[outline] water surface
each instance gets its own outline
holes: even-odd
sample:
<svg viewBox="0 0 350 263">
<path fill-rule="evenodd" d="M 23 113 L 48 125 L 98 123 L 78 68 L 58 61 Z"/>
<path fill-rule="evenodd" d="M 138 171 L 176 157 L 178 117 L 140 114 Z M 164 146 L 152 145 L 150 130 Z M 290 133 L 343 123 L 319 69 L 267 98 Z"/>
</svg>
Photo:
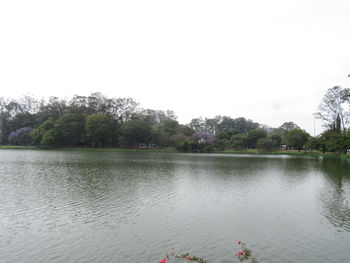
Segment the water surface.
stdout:
<svg viewBox="0 0 350 263">
<path fill-rule="evenodd" d="M 159 262 L 165 253 L 174 248 L 180 252 L 186 252 L 206 258 L 210 262 L 224 263 L 235 262 L 234 253 L 237 249 L 236 240 L 244 240 L 252 248 L 260 262 L 276 263 L 285 262 L 350 262 L 350 163 L 346 160 L 283 156 L 249 155 L 217 155 L 134 152 L 0 150 L 0 262 L 16 263 L 27 262 L 61 262 Z"/>
</svg>

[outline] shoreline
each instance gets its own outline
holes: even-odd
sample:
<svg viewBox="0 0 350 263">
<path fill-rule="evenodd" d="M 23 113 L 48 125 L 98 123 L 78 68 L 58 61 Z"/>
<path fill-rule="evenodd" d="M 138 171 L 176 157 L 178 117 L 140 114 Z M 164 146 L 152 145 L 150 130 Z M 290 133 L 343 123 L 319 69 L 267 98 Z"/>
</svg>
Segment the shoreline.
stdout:
<svg viewBox="0 0 350 263">
<path fill-rule="evenodd" d="M 6 149 L 9 150 L 44 150 L 67 151 L 94 151 L 117 152 L 151 152 L 174 153 L 180 153 L 174 148 L 111 148 L 99 148 L 77 147 L 61 147 L 57 148 L 49 147 L 23 146 L 17 146 L 3 145 L 5 146 L 0 146 L 0 150 Z M 224 150 L 215 150 L 209 153 L 216 154 L 233 154 L 231 155 L 240 154 L 244 154 L 249 155 L 253 154 L 260 155 L 280 155 L 303 156 L 321 157 L 340 158 L 350 158 L 350 154 L 341 154 L 328 152 L 324 153 L 320 152 L 311 152 L 288 150 L 289 151 L 284 150 L 264 151 L 263 150 L 251 149 L 240 150 L 234 149 L 228 149 Z"/>
</svg>

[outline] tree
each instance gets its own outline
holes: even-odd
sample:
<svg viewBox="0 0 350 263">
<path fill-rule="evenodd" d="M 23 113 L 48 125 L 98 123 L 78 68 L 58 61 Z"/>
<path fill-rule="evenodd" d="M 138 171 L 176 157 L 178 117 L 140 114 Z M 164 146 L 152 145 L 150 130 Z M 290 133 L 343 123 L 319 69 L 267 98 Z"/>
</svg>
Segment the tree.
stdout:
<svg viewBox="0 0 350 263">
<path fill-rule="evenodd" d="M 193 134 L 192 133 L 191 139 L 196 142 L 209 145 L 213 144 L 215 136 L 214 134 L 207 132 L 197 132 Z"/>
<path fill-rule="evenodd" d="M 230 142 L 233 147 L 241 148 L 245 148 L 249 146 L 248 138 L 247 134 L 236 134 L 238 135 L 233 135 L 230 140 Z"/>
<path fill-rule="evenodd" d="M 247 139 L 248 147 L 252 148 L 256 147 L 256 144 L 258 140 L 262 138 L 266 138 L 267 137 L 267 133 L 263 130 L 259 129 L 255 129 L 257 130 L 252 130 L 247 133 Z"/>
<path fill-rule="evenodd" d="M 66 113 L 56 121 L 55 122 L 54 128 L 56 131 L 58 141 L 57 141 L 59 146 L 78 146 L 82 145 L 84 137 L 84 126 L 85 118 L 84 116 L 80 114 Z"/>
<path fill-rule="evenodd" d="M 344 110 L 345 105 L 349 102 L 350 96 L 350 89 L 344 88 L 339 87 L 341 86 L 336 86 L 332 88 L 329 88 L 323 98 L 319 106 L 319 111 L 315 113 L 315 117 L 322 121 L 324 127 L 331 129 L 336 122 L 337 117 L 339 115 L 343 129 L 345 129 L 348 122 L 349 113 Z"/>
<path fill-rule="evenodd" d="M 63 142 L 59 141 L 59 137 L 56 130 L 55 129 L 51 129 L 44 132 L 42 138 L 40 142 L 41 145 L 46 146 L 57 146 L 61 143 Z"/>
<path fill-rule="evenodd" d="M 291 147 L 294 147 L 298 149 L 299 152 L 307 142 L 310 135 L 306 132 L 304 130 L 298 129 L 291 129 L 286 135 L 287 145 Z"/>
<path fill-rule="evenodd" d="M 276 147 L 280 146 L 282 141 L 282 140 L 281 136 L 280 136 L 276 134 L 272 134 L 271 133 L 270 138 L 276 142 Z"/>
<path fill-rule="evenodd" d="M 53 118 L 51 116 L 38 127 L 30 132 L 31 141 L 33 145 L 39 146 L 42 145 L 49 146 L 53 146 L 57 144 L 56 141 L 56 137 L 57 137 L 54 131 L 55 122 Z M 45 140 L 42 139 L 45 137 Z M 47 138 L 50 137 L 50 139 Z"/>
<path fill-rule="evenodd" d="M 296 124 L 293 122 L 285 122 L 278 128 L 280 129 L 286 132 L 287 132 L 293 129 L 300 129 L 300 127 Z"/>
<path fill-rule="evenodd" d="M 8 140 L 10 144 L 15 145 L 29 145 L 31 141 L 30 133 L 32 129 L 29 127 L 23 127 L 21 128 L 16 130 L 10 133 L 9 136 Z"/>
<path fill-rule="evenodd" d="M 324 149 L 325 151 L 341 153 L 345 153 L 348 151 L 346 150 L 350 148 L 350 135 L 349 131 L 340 133 L 335 131 L 328 130 L 323 133 L 322 132 L 321 138 L 323 139 Z"/>
<path fill-rule="evenodd" d="M 110 145 L 114 145 L 116 141 L 116 126 L 112 118 L 104 114 L 93 114 L 88 116 L 87 117 L 85 123 L 85 129 L 87 138 L 90 144 L 93 148 L 97 147 L 101 147 Z"/>
<path fill-rule="evenodd" d="M 44 101 L 41 101 L 40 109 L 38 113 L 37 114 L 41 122 L 45 121 L 46 120 L 50 117 L 51 117 L 55 120 L 56 120 L 62 116 L 67 112 L 67 102 L 64 100 L 60 99 L 57 97 L 50 97 L 48 102 Z"/>
<path fill-rule="evenodd" d="M 10 114 L 6 111 L 5 110 L 0 112 L 0 144 L 6 144 L 8 141 L 8 136 L 10 132 L 10 128 L 8 124 L 10 120 Z"/>
<path fill-rule="evenodd" d="M 256 146 L 259 150 L 260 149 L 272 150 L 276 148 L 277 144 L 275 140 L 274 140 L 270 137 L 265 137 L 267 138 L 262 138 L 258 139 L 257 144 L 256 142 Z"/>
<path fill-rule="evenodd" d="M 281 140 L 279 144 L 286 144 L 286 136 L 287 132 L 293 129 L 300 129 L 300 127 L 296 124 L 294 122 L 288 121 L 290 122 L 285 122 L 280 126 L 277 128 L 273 128 L 271 129 L 271 133 L 280 136 Z"/>
<path fill-rule="evenodd" d="M 170 146 L 174 146 L 185 137 L 181 132 L 179 124 L 176 120 L 169 119 L 165 119 L 165 120 L 158 124 L 152 127 L 152 143 L 154 143 L 160 146 L 164 146 L 166 147 Z"/>
<path fill-rule="evenodd" d="M 324 152 L 326 151 L 325 144 L 325 138 L 322 136 L 318 136 L 320 137 L 310 137 L 306 145 L 306 148 L 309 150 L 322 150 L 320 151 Z"/>
<path fill-rule="evenodd" d="M 234 129 L 239 133 L 244 133 L 248 132 L 252 130 L 258 129 L 260 125 L 258 124 L 260 123 L 256 123 L 248 119 L 243 118 L 245 117 L 242 117 L 234 119 Z"/>
<path fill-rule="evenodd" d="M 190 123 L 189 122 L 189 127 L 194 130 L 198 132 L 205 132 L 206 130 L 205 120 L 201 117 L 197 118 L 192 119 Z"/>
<path fill-rule="evenodd" d="M 151 137 L 151 130 L 150 128 L 145 121 L 137 119 L 133 119 L 128 121 L 127 121 L 123 124 L 121 129 L 122 131 L 123 139 L 128 146 L 134 146 L 140 143 L 144 143 L 148 145 L 150 141 Z"/>
</svg>

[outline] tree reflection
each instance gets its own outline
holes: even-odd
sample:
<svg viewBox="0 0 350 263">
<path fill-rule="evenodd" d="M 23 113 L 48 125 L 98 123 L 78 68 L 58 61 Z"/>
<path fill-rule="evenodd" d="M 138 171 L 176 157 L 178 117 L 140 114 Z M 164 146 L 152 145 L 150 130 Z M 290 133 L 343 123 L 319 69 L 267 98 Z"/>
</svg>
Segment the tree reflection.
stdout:
<svg viewBox="0 0 350 263">
<path fill-rule="evenodd" d="M 324 210 L 323 214 L 328 221 L 335 227 L 350 232 L 350 172 L 349 174 L 350 163 L 348 160 L 334 159 L 324 159 L 321 166 L 326 178 L 326 187 L 322 191 L 320 195 L 320 199 L 322 203 Z"/>
</svg>

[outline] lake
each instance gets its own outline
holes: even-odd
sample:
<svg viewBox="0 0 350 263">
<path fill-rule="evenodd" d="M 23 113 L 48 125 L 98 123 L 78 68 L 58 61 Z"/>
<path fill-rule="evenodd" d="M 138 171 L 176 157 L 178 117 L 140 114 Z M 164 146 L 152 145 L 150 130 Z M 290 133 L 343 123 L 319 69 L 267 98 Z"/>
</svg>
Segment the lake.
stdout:
<svg viewBox="0 0 350 263">
<path fill-rule="evenodd" d="M 233 155 L 162 153 L 148 152 L 0 150 L 0 262 L 12 263 L 31 262 L 37 263 L 46 262 L 68 263 L 75 262 L 158 262 L 173 248 L 178 252 L 187 252 L 205 258 L 210 262 L 220 263 L 239 262 L 233 254 L 240 249 L 235 243 L 239 240 L 245 241 L 253 251 L 260 263 L 350 262 L 350 162 L 346 160 L 272 155 Z"/>
</svg>

